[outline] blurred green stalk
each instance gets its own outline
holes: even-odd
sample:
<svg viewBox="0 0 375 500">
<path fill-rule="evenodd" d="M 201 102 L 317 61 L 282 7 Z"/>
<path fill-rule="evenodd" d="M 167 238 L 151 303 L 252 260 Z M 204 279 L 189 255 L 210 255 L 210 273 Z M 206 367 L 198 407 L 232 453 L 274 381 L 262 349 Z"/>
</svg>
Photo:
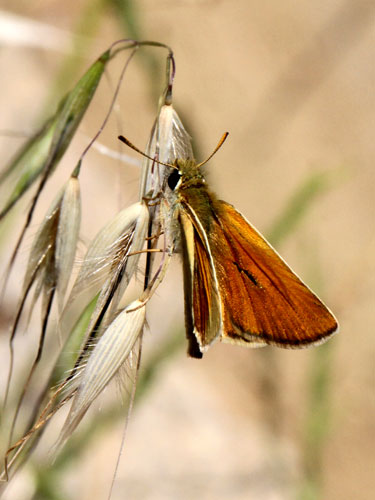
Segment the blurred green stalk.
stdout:
<svg viewBox="0 0 375 500">
<path fill-rule="evenodd" d="M 68 88 L 70 88 L 73 82 L 78 79 L 83 67 L 86 66 L 85 56 L 88 52 L 90 43 L 95 40 L 95 36 L 99 29 L 101 21 L 107 0 L 88 0 L 85 6 L 84 6 L 73 31 L 73 40 L 71 52 L 64 58 L 60 65 L 60 68 L 50 88 L 48 97 L 45 104 L 45 109 L 49 110 L 54 107 L 57 98 L 65 93 Z"/>
<path fill-rule="evenodd" d="M 116 18 L 120 24 L 125 36 L 134 40 L 140 41 L 144 39 L 140 18 L 140 11 L 137 10 L 136 3 L 132 0 L 106 0 L 109 6 L 113 8 Z M 164 80 L 164 67 L 162 71 L 157 58 L 152 50 L 149 51 L 140 51 L 138 58 L 142 65 L 147 79 L 148 79 L 149 91 L 152 101 L 157 103 L 160 96 L 160 89 Z"/>
<path fill-rule="evenodd" d="M 326 437 L 329 433 L 331 408 L 329 395 L 332 354 L 334 344 L 330 341 L 322 346 L 312 351 L 312 359 L 308 381 L 308 406 L 301 452 L 301 456 L 303 467 L 303 479 L 297 494 L 298 500 L 321 500 L 322 480 L 322 462 Z M 322 193 L 334 186 L 337 172 L 326 172 L 322 171 L 311 174 L 299 187 L 289 200 L 283 211 L 273 224 L 268 234 L 269 241 L 276 246 L 280 245 L 296 228 Z M 265 388 L 265 420 L 269 425 L 271 430 L 277 434 L 280 430 L 280 422 L 278 417 L 281 413 L 280 388 L 278 381 L 279 365 L 274 349 L 265 349 L 258 352 L 263 360 L 265 367 L 260 376 L 260 385 Z"/>
<path fill-rule="evenodd" d="M 328 342 L 314 351 L 309 377 L 309 396 L 308 411 L 305 424 L 303 450 L 303 468 L 304 476 L 298 496 L 298 500 L 319 500 L 323 498 L 323 459 L 325 444 L 331 428 L 332 417 L 330 393 L 332 364 L 334 347 L 334 343 Z"/>
</svg>

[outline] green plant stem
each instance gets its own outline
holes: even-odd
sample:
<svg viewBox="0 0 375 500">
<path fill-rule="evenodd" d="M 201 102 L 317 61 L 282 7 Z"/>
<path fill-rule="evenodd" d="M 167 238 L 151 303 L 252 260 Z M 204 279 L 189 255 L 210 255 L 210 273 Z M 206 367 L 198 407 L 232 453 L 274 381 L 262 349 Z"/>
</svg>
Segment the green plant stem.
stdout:
<svg viewBox="0 0 375 500">
<path fill-rule="evenodd" d="M 309 396 L 308 411 L 306 419 L 304 434 L 303 455 L 303 468 L 304 476 L 299 494 L 298 495 L 298 500 L 318 500 L 322 498 L 322 486 L 323 458 L 325 443 L 331 427 L 331 402 L 330 395 L 333 348 L 334 344 L 329 342 L 315 350 L 310 369 L 308 389 Z"/>
<path fill-rule="evenodd" d="M 280 245 L 296 228 L 306 215 L 318 196 L 332 186 L 334 177 L 330 171 L 318 171 L 312 173 L 296 190 L 291 196 L 284 209 L 274 222 L 268 232 L 268 240 L 275 246 Z"/>
</svg>

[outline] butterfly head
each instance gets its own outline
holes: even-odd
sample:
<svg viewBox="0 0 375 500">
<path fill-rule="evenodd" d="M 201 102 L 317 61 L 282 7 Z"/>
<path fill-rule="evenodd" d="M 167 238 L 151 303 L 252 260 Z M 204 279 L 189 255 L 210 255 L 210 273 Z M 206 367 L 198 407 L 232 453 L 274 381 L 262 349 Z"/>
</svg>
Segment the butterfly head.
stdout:
<svg viewBox="0 0 375 500">
<path fill-rule="evenodd" d="M 177 159 L 174 164 L 174 168 L 170 174 L 168 178 L 168 185 L 172 191 L 186 187 L 196 185 L 200 185 L 206 182 L 205 181 L 200 169 L 200 165 L 196 163 L 195 159 L 186 159 L 188 160 Z"/>
</svg>

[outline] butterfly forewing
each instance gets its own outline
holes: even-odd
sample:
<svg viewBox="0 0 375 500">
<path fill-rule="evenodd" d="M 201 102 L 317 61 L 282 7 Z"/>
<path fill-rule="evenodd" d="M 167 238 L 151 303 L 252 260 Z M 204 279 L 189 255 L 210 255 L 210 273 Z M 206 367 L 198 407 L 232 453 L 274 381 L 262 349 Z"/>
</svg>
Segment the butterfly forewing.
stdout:
<svg viewBox="0 0 375 500">
<path fill-rule="evenodd" d="M 258 232 L 230 205 L 212 196 L 210 200 L 216 227 L 208 235 L 209 247 L 215 266 L 223 313 L 223 340 L 238 342 L 261 342 L 275 344 L 284 347 L 302 347 L 307 344 L 320 342 L 337 330 L 337 321 L 326 307 L 293 272 Z"/>
</svg>

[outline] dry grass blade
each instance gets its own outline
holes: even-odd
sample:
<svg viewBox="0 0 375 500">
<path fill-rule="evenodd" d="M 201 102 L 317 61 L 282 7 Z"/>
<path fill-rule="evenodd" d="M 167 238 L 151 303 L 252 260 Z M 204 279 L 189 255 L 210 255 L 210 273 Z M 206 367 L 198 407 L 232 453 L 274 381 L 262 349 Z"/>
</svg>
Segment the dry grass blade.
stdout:
<svg viewBox="0 0 375 500">
<path fill-rule="evenodd" d="M 67 184 L 61 203 L 56 242 L 56 254 L 57 290 L 60 312 L 62 311 L 64 298 L 73 267 L 79 233 L 81 214 L 81 207 L 79 183 L 77 177 L 71 176 Z"/>
<path fill-rule="evenodd" d="M 181 120 L 171 104 L 164 104 L 161 108 L 153 127 L 150 139 L 147 146 L 146 151 L 149 156 L 154 157 L 164 163 L 172 163 L 177 158 L 185 159 L 193 157 L 193 153 L 190 138 L 183 126 Z M 169 168 L 151 161 L 145 157 L 140 190 L 140 198 L 147 196 L 154 196 L 162 191 L 165 177 L 169 171 Z M 157 168 L 157 174 L 153 173 L 153 168 Z"/>
<path fill-rule="evenodd" d="M 21 304 L 23 304 L 28 293 L 34 282 L 39 281 L 35 294 L 35 301 L 43 287 L 45 291 L 45 302 L 47 302 L 52 289 L 59 288 L 61 295 L 65 291 L 72 269 L 78 238 L 80 223 L 80 199 L 78 179 L 72 175 L 65 187 L 52 204 L 45 217 L 35 237 L 30 253 L 23 284 Z"/>
<path fill-rule="evenodd" d="M 68 316 L 71 309 L 76 301 L 83 292 L 89 292 L 91 297 L 99 293 L 99 297 L 89 325 L 88 332 L 98 327 L 113 298 L 112 312 L 117 309 L 118 303 L 137 267 L 140 255 L 135 253 L 141 251 L 145 241 L 149 218 L 148 208 L 145 204 L 139 202 L 118 213 L 115 218 L 105 225 L 95 238 L 88 250 L 72 291 L 64 316 Z"/>
<path fill-rule="evenodd" d="M 12 375 L 13 363 L 13 343 L 20 317 L 28 294 L 33 284 L 37 283 L 34 299 L 36 301 L 39 294 L 43 289 L 42 312 L 42 324 L 38 349 L 33 363 L 25 382 L 17 405 L 10 432 L 10 440 L 12 440 L 13 432 L 23 399 L 29 387 L 30 381 L 41 358 L 45 340 L 49 318 L 56 290 L 63 294 L 66 288 L 72 270 L 78 237 L 80 222 L 80 200 L 78 179 L 73 175 L 61 193 L 52 204 L 34 240 L 30 254 L 29 260 L 24 279 L 23 293 L 10 339 L 10 365 L 4 406 L 7 399 Z M 64 289 L 59 291 L 59 284 L 62 280 Z"/>
<path fill-rule="evenodd" d="M 115 312 L 124 293 L 127 288 L 132 277 L 136 272 L 141 253 L 145 243 L 149 222 L 149 210 L 145 202 L 141 203 L 140 213 L 135 222 L 130 243 L 126 253 L 123 258 L 118 267 L 121 271 L 121 279 L 116 287 L 114 297 L 111 306 L 111 310 Z"/>
<path fill-rule="evenodd" d="M 125 362 L 132 350 L 135 343 L 142 331 L 145 319 L 145 306 L 140 300 L 136 300 L 124 309 L 110 325 L 105 331 L 92 351 L 86 365 L 83 370 L 82 374 L 79 378 L 79 384 L 70 412 L 59 437 L 58 445 L 61 445 L 70 435 L 79 423 L 91 404 L 107 385 Z"/>
</svg>

